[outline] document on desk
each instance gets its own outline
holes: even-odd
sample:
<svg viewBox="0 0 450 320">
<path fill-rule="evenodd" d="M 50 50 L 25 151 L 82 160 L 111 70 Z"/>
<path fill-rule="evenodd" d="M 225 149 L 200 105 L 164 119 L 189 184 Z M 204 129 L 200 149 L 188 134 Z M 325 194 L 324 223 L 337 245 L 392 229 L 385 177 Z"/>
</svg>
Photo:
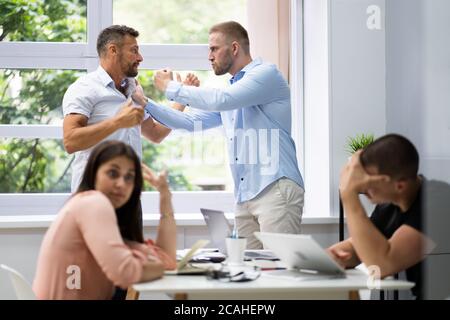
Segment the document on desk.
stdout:
<svg viewBox="0 0 450 320">
<path fill-rule="evenodd" d="M 169 275 L 193 274 L 203 274 L 207 272 L 207 268 L 200 268 L 196 266 L 189 265 L 189 262 L 197 251 L 202 248 L 209 243 L 209 240 L 198 240 L 189 250 L 186 254 L 177 264 L 176 270 L 165 270 L 164 274 Z"/>
<path fill-rule="evenodd" d="M 261 274 L 262 276 L 275 278 L 282 279 L 298 281 L 316 281 L 320 280 L 339 279 L 345 278 L 345 275 L 339 274 L 325 274 L 321 273 L 307 272 L 296 270 L 273 270 L 271 271 L 263 271 Z"/>
<path fill-rule="evenodd" d="M 245 260 L 267 260 L 276 261 L 280 259 L 270 250 L 245 250 L 244 255 Z"/>
</svg>

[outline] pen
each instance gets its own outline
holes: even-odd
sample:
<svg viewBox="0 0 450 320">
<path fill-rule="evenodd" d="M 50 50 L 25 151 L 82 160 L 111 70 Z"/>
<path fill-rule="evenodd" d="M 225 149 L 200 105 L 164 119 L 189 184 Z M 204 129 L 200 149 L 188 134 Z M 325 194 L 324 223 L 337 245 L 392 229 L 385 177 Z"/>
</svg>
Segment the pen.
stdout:
<svg viewBox="0 0 450 320">
<path fill-rule="evenodd" d="M 273 268 L 262 268 L 259 270 L 264 271 L 280 270 L 286 270 L 286 268 L 280 267 L 275 267 Z"/>
<path fill-rule="evenodd" d="M 231 236 L 231 238 L 235 238 L 235 239 L 239 238 L 237 228 L 236 223 L 235 221 Z"/>
</svg>

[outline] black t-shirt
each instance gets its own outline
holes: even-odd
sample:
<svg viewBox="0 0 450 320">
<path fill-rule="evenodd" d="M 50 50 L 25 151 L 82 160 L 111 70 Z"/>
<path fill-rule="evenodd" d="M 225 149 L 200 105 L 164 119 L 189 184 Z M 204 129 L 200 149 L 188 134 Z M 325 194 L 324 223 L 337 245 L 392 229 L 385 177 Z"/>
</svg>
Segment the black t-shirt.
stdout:
<svg viewBox="0 0 450 320">
<path fill-rule="evenodd" d="M 387 238 L 391 238 L 395 231 L 403 225 L 408 225 L 421 232 L 423 232 L 422 217 L 422 193 L 423 187 L 421 187 L 412 206 L 407 211 L 402 213 L 398 206 L 391 204 L 382 204 L 376 206 L 370 218 L 379 231 Z M 408 281 L 413 281 L 416 285 L 412 288 L 412 292 L 416 297 L 417 299 L 421 299 L 422 295 L 422 262 L 419 262 L 406 270 L 406 276 Z"/>
</svg>

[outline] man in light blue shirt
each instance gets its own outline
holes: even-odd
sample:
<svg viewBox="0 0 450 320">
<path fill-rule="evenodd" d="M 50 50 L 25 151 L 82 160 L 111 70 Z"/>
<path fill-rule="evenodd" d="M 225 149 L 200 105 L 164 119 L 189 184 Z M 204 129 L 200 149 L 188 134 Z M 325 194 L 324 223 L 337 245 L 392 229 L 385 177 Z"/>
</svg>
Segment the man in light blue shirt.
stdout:
<svg viewBox="0 0 450 320">
<path fill-rule="evenodd" d="M 164 92 L 168 99 L 187 105 L 195 109 L 184 113 L 159 105 L 143 96 L 140 91 L 132 97 L 139 103 L 144 106 L 154 119 L 171 129 L 184 129 L 192 131 L 199 127 L 207 129 L 223 125 L 227 136 L 230 165 L 235 185 L 236 210 L 235 214 L 239 235 L 247 238 L 247 247 L 253 249 L 263 248 L 261 244 L 253 235 L 254 231 L 292 233 L 300 233 L 300 227 L 304 193 L 303 182 L 297 163 L 295 145 L 291 135 L 291 114 L 290 91 L 287 83 L 275 65 L 265 63 L 260 59 L 252 60 L 249 51 L 249 43 L 247 31 L 236 22 L 225 22 L 212 27 L 209 34 L 209 58 L 216 75 L 231 73 L 231 85 L 225 89 L 199 88 L 188 87 L 172 80 L 172 74 L 170 70 L 157 71 L 155 79 L 155 86 Z"/>
</svg>

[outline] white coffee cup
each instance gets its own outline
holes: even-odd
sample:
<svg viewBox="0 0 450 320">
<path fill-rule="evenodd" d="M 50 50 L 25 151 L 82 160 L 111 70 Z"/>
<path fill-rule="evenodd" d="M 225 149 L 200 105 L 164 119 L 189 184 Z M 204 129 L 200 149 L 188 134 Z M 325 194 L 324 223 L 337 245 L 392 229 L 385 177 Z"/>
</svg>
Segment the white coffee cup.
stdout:
<svg viewBox="0 0 450 320">
<path fill-rule="evenodd" d="M 242 265 L 244 262 L 244 253 L 246 246 L 247 242 L 247 238 L 235 238 L 228 237 L 226 238 L 227 256 L 228 254 L 227 263 L 229 265 Z"/>
</svg>

